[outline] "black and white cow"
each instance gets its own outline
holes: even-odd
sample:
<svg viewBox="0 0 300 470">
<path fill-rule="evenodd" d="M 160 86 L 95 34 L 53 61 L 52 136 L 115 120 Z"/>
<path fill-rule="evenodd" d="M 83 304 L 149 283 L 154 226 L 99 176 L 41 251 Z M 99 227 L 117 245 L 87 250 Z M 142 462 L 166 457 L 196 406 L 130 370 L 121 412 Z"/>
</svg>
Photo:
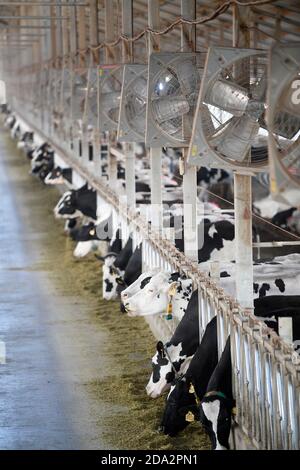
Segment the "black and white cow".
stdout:
<svg viewBox="0 0 300 470">
<path fill-rule="evenodd" d="M 12 139 L 17 140 L 21 137 L 21 128 L 20 124 L 16 121 L 14 125 L 11 129 L 11 132 L 10 132 Z"/>
<path fill-rule="evenodd" d="M 75 231 L 70 235 L 72 239 L 77 242 L 76 247 L 74 251 L 74 256 L 80 258 L 85 256 L 92 251 L 100 249 L 104 257 L 105 253 L 106 255 L 108 242 L 110 242 L 112 237 L 112 221 L 111 214 L 109 214 L 108 217 L 103 220 L 97 221 L 97 223 L 91 222 L 82 226 L 79 230 Z"/>
<path fill-rule="evenodd" d="M 73 172 L 72 168 L 62 168 L 58 166 L 58 167 L 54 168 L 48 175 L 45 180 L 45 184 L 52 185 L 60 185 L 65 184 L 70 187 L 72 187 L 72 178 Z"/>
<path fill-rule="evenodd" d="M 42 158 L 44 159 L 40 162 L 36 162 L 31 172 L 31 174 L 38 176 L 40 180 L 44 182 L 45 179 L 49 173 L 53 170 L 54 164 L 54 152 L 49 152 L 47 156 L 47 158 Z"/>
<path fill-rule="evenodd" d="M 118 278 L 122 278 L 127 265 L 132 254 L 132 238 L 130 235 L 124 247 L 119 254 L 108 252 L 108 254 L 103 258 L 104 262 L 103 267 L 103 298 L 106 300 L 115 300 L 117 297 Z"/>
<path fill-rule="evenodd" d="M 206 392 L 210 378 L 218 362 L 217 325 L 217 319 L 215 316 L 207 325 L 200 344 L 197 349 L 195 354 L 192 359 L 185 375 L 177 378 L 172 385 L 166 401 L 165 409 L 161 423 L 161 431 L 172 437 L 175 436 L 187 426 L 192 420 L 199 419 L 199 410 L 197 402 L 201 401 Z"/>
<path fill-rule="evenodd" d="M 72 190 L 65 192 L 63 196 L 62 196 L 54 209 L 54 213 L 56 218 L 69 218 L 67 219 L 86 216 L 96 221 L 97 217 L 97 194 L 95 190 L 89 189 L 87 184 L 76 190 Z"/>
<path fill-rule="evenodd" d="M 291 295 L 300 295 L 300 267 L 299 263 L 300 255 L 295 253 L 296 254 L 274 258 L 273 261 L 266 262 L 254 263 L 253 268 L 253 298 L 259 298 L 271 295 L 282 295 L 286 296 Z M 220 276 L 220 285 L 230 296 L 236 297 L 235 274 L 236 267 L 234 263 L 222 265 Z M 207 266 L 206 264 L 203 268 L 205 270 Z"/>
<path fill-rule="evenodd" d="M 211 185 L 214 184 L 229 180 L 230 176 L 230 174 L 226 171 L 222 169 L 215 169 L 211 168 L 201 167 L 197 172 L 197 185 L 200 186 L 207 188 Z"/>
<path fill-rule="evenodd" d="M 143 283 L 143 288 L 130 297 L 127 296 L 125 301 L 121 294 L 121 299 L 124 303 L 124 309 L 128 316 L 143 316 L 159 314 L 167 314 L 167 318 L 174 317 L 181 320 L 185 313 L 192 294 L 193 287 L 191 279 L 181 278 L 178 272 L 172 274 L 165 272 L 159 272 L 153 276 L 145 286 Z"/>
<path fill-rule="evenodd" d="M 4 128 L 7 129 L 12 129 L 14 126 L 16 122 L 16 117 L 14 115 L 10 114 L 11 115 L 8 115 L 4 122 Z"/>
<path fill-rule="evenodd" d="M 21 137 L 18 143 L 17 144 L 17 148 L 22 150 L 26 152 L 27 151 L 33 149 L 34 149 L 34 132 L 30 131 L 25 131 L 21 136 Z"/>
<path fill-rule="evenodd" d="M 117 288 L 117 295 L 120 296 L 125 289 L 133 284 L 140 277 L 142 270 L 142 245 L 140 244 L 134 251 L 127 264 L 123 276 L 117 278 L 118 287 Z M 122 307 L 122 302 L 121 305 L 121 311 L 124 311 Z"/>
<path fill-rule="evenodd" d="M 200 421 L 204 427 L 210 438 L 213 450 L 229 450 L 229 439 L 231 428 L 231 424 L 232 410 L 236 404 L 232 394 L 232 370 L 231 359 L 230 338 L 229 336 L 219 362 L 213 372 L 208 383 L 206 392 L 200 403 Z"/>
<path fill-rule="evenodd" d="M 160 340 L 157 344 L 157 350 L 152 359 L 152 373 L 146 388 L 147 394 L 152 398 L 156 398 L 169 389 L 175 377 L 175 370 L 177 374 L 184 374 L 188 368 L 191 360 L 199 344 L 198 294 L 197 290 L 193 292 L 185 313 L 183 317 L 170 340 L 164 345 Z"/>
</svg>

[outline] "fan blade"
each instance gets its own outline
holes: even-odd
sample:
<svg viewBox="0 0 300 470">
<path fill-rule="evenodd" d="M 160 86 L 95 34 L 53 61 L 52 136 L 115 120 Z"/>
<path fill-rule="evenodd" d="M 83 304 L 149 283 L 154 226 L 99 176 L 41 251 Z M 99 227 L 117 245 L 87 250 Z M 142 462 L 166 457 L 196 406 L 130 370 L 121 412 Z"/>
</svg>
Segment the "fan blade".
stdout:
<svg viewBox="0 0 300 470">
<path fill-rule="evenodd" d="M 189 103 L 184 96 L 166 96 L 152 101 L 152 108 L 155 118 L 159 124 L 171 119 L 182 116 L 188 113 L 190 109 Z"/>
<path fill-rule="evenodd" d="M 232 82 L 225 80 L 220 79 L 216 81 L 208 92 L 206 93 L 204 101 L 206 104 L 210 104 L 230 113 L 235 116 L 242 116 L 245 111 L 249 101 L 248 93 L 246 89 Z"/>
<path fill-rule="evenodd" d="M 215 147 L 220 153 L 229 158 L 238 162 L 242 162 L 249 157 L 251 147 L 258 133 L 260 125 L 249 117 L 245 115 L 241 117 L 234 117 L 230 120 L 225 128 L 221 132 L 217 134 L 210 140 L 210 144 Z"/>
</svg>

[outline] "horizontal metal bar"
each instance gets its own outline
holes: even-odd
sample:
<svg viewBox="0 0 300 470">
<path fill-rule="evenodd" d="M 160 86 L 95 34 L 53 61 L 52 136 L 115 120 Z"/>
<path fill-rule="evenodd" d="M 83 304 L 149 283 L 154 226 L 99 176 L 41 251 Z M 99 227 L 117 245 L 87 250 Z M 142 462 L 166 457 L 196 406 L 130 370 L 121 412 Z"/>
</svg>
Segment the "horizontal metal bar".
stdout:
<svg viewBox="0 0 300 470">
<path fill-rule="evenodd" d="M 0 6 L 7 6 L 5 5 L 14 6 L 46 6 L 53 7 L 51 6 L 58 7 L 62 6 L 73 7 L 85 7 L 90 6 L 86 3 L 70 3 L 70 4 L 65 2 L 63 3 L 53 3 L 37 1 L 36 2 L 32 1 L 28 1 L 30 2 L 0 2 Z"/>
<path fill-rule="evenodd" d="M 259 242 L 253 243 L 253 247 L 264 247 L 269 248 L 273 247 L 292 246 L 300 246 L 300 241 L 275 241 L 271 242 Z"/>
<path fill-rule="evenodd" d="M 70 18 L 69 16 L 63 16 L 65 17 L 59 16 L 60 17 L 56 16 L 29 16 L 25 15 L 27 16 L 0 16 L 0 19 L 5 20 L 49 20 L 66 20 Z"/>
<path fill-rule="evenodd" d="M 34 25 L 17 25 L 7 24 L 9 25 L 0 24 L 0 32 L 1 30 L 12 29 L 50 29 L 51 26 L 49 25 L 44 25 L 40 26 Z"/>
</svg>

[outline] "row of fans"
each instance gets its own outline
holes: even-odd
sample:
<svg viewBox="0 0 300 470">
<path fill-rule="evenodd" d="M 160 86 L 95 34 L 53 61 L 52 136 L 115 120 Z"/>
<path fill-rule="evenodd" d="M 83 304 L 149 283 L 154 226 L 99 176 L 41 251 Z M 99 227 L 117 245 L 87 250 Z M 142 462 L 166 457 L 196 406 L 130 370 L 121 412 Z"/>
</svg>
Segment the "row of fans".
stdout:
<svg viewBox="0 0 300 470">
<path fill-rule="evenodd" d="M 68 116 L 74 121 L 83 117 L 83 121 L 102 131 L 117 131 L 118 140 L 122 142 L 145 142 L 147 146 L 189 147 L 188 158 L 190 163 L 200 166 L 228 168 L 241 171 L 263 171 L 270 168 L 273 191 L 279 193 L 288 185 L 300 186 L 300 44 L 281 45 L 273 46 L 270 52 L 250 49 L 211 47 L 208 52 L 190 53 L 153 53 L 148 66 L 135 64 L 92 68 L 83 71 L 53 70 L 53 74 L 59 74 L 59 79 L 49 78 L 51 99 L 47 102 L 61 103 L 54 111 L 61 124 L 68 125 Z M 60 100 L 55 99 L 54 93 L 60 96 Z"/>
</svg>

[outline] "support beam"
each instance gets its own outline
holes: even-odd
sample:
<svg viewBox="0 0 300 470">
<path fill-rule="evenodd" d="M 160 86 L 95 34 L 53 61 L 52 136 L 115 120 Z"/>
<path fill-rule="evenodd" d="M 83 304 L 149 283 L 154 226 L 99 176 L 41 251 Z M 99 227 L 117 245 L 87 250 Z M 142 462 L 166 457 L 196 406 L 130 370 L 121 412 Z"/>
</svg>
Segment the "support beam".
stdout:
<svg viewBox="0 0 300 470">
<path fill-rule="evenodd" d="M 189 165 L 187 162 L 187 149 L 183 148 L 184 171 L 183 180 L 183 192 L 184 214 L 184 247 L 185 255 L 196 262 L 198 261 L 198 244 L 197 221 L 197 167 Z M 184 52 L 194 52 L 196 47 L 196 32 L 195 25 L 182 25 L 181 34 L 181 50 Z M 181 16 L 189 20 L 194 20 L 196 17 L 196 0 L 181 0 Z M 183 123 L 184 129 L 187 124 L 183 118 Z M 186 132 L 190 132 L 188 128 Z"/>
<path fill-rule="evenodd" d="M 105 42 L 112 42 L 115 38 L 115 19 L 116 13 L 114 9 L 114 0 L 105 0 Z M 108 141 L 108 165 L 109 183 L 112 188 L 115 188 L 116 183 L 117 179 L 117 160 L 116 156 L 111 153 L 110 148 L 112 143 L 115 139 L 115 132 L 109 132 Z M 115 48 L 111 49 L 106 48 L 105 53 L 105 59 L 106 64 L 111 64 L 116 63 L 116 53 Z"/>
<path fill-rule="evenodd" d="M 89 0 L 89 44 L 93 47 L 98 45 L 99 38 L 98 37 L 98 0 Z M 94 161 L 93 165 L 95 174 L 100 176 L 101 178 L 102 174 L 101 158 L 100 141 L 100 137 L 99 126 L 95 126 L 97 127 L 93 130 L 93 151 Z M 99 51 L 93 52 L 91 50 L 90 57 L 90 67 L 97 67 L 99 63 Z"/>
<path fill-rule="evenodd" d="M 125 166 L 126 188 L 126 197 L 128 208 L 135 208 L 136 204 L 135 177 L 135 160 L 134 147 L 132 143 L 125 143 Z M 129 38 L 133 36 L 133 0 L 122 0 L 122 34 L 126 35 Z M 122 48 L 122 63 L 131 63 L 133 60 L 133 49 L 131 43 L 123 43 Z"/>
<path fill-rule="evenodd" d="M 236 263 L 236 285 L 237 299 L 241 306 L 245 308 L 253 309 L 253 260 L 252 237 L 252 183 L 251 176 L 235 173 L 234 176 L 234 197 L 235 219 L 235 241 Z M 241 7 L 234 4 L 233 27 L 233 47 L 250 47 L 250 31 L 246 26 L 250 24 L 250 11 L 249 7 Z"/>
<path fill-rule="evenodd" d="M 159 147 L 150 147 L 151 187 L 151 222 L 152 228 L 160 231 L 162 227 L 162 149 Z M 149 27 L 154 29 L 159 30 L 160 26 L 160 0 L 148 0 L 148 23 Z M 151 35 L 151 32 L 149 35 L 149 57 L 154 52 L 159 52 L 160 48 L 160 40 L 159 36 Z"/>
</svg>

